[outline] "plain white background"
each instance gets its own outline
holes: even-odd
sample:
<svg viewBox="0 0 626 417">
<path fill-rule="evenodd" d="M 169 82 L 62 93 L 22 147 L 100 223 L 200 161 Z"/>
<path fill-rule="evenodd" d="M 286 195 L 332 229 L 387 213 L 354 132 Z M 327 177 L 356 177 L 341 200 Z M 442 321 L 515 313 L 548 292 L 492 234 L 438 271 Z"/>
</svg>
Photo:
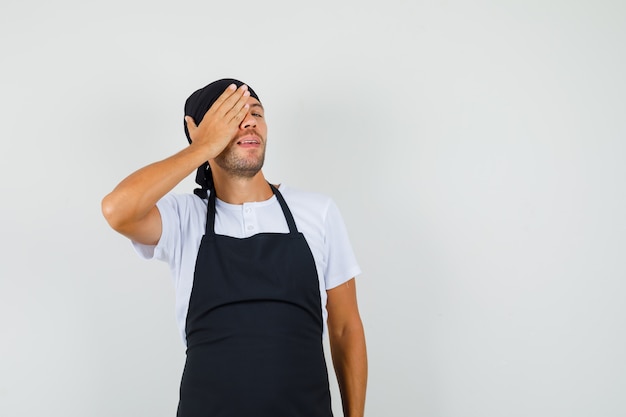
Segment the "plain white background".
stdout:
<svg viewBox="0 0 626 417">
<path fill-rule="evenodd" d="M 174 416 L 185 351 L 174 323 L 173 292 L 166 264 L 139 260 L 126 240 L 108 228 L 100 213 L 100 201 L 127 173 L 187 146 L 182 127 L 184 101 L 191 92 L 220 77 L 235 77 L 250 83 L 264 101 L 269 125 L 269 145 L 265 173 L 270 180 L 332 195 L 343 213 L 363 274 L 358 279 L 360 306 L 367 333 L 370 364 L 367 416 L 487 417 L 626 416 L 626 306 L 626 187 L 626 77 L 626 8 L 622 1 L 381 1 L 252 2 L 42 1 L 23 2 L 4 0 L 0 6 L 0 186 L 2 192 L 0 286 L 0 416 L 109 416 Z M 333 382 L 335 415 L 340 416 L 337 389 Z M 192 191 L 191 176 L 176 191 Z"/>
</svg>

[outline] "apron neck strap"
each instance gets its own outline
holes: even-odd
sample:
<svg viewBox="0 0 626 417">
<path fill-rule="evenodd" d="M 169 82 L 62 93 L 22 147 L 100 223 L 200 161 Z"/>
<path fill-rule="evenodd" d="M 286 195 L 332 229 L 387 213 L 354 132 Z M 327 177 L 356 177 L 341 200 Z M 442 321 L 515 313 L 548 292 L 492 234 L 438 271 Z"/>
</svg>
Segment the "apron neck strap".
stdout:
<svg viewBox="0 0 626 417">
<path fill-rule="evenodd" d="M 216 203 L 216 195 L 214 187 L 212 187 L 209 192 L 207 208 L 207 214 L 205 235 L 215 235 L 215 215 L 216 211 L 215 207 Z M 281 193 L 275 186 L 268 182 L 269 186 L 276 197 L 281 207 L 289 228 L 290 234 L 297 234 L 298 230 L 295 224 L 294 218 Z"/>
<path fill-rule="evenodd" d="M 297 234 L 298 232 L 293 216 L 282 195 L 278 189 L 275 186 L 268 182 L 278 201 L 281 207 L 289 228 L 290 234 Z"/>
</svg>

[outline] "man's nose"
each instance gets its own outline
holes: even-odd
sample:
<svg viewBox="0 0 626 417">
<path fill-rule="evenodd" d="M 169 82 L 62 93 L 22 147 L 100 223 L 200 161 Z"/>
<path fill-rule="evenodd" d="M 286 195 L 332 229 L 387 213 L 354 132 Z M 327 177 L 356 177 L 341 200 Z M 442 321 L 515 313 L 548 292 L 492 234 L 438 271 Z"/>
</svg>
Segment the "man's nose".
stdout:
<svg viewBox="0 0 626 417">
<path fill-rule="evenodd" d="M 248 112 L 242 121 L 239 128 L 243 129 L 252 128 L 256 127 L 256 118 L 249 112 Z"/>
</svg>

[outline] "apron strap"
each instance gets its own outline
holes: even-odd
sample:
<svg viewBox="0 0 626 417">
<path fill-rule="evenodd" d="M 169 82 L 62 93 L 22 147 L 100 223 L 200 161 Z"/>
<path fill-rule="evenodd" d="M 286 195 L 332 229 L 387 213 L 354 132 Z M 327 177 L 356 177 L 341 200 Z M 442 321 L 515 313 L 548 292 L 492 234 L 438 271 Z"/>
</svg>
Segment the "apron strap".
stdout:
<svg viewBox="0 0 626 417">
<path fill-rule="evenodd" d="M 205 235 L 215 235 L 214 227 L 215 217 L 215 202 L 216 196 L 215 189 L 216 188 L 212 187 L 208 190 L 209 194 L 207 206 L 207 214 L 205 231 Z"/>
<path fill-rule="evenodd" d="M 216 201 L 215 190 L 213 186 L 209 191 L 209 196 L 207 206 L 207 213 L 205 235 L 215 235 L 215 216 L 216 208 L 215 210 Z M 293 216 L 282 195 L 275 186 L 268 182 L 269 186 L 276 197 L 281 207 L 289 228 L 290 234 L 297 234 L 298 232 Z"/>
<path fill-rule="evenodd" d="M 289 229 L 291 234 L 297 234 L 298 230 L 295 224 L 295 222 L 291 212 L 286 203 L 282 195 L 275 186 L 268 182 L 278 201 L 282 209 L 284 215 L 288 224 Z"/>
</svg>

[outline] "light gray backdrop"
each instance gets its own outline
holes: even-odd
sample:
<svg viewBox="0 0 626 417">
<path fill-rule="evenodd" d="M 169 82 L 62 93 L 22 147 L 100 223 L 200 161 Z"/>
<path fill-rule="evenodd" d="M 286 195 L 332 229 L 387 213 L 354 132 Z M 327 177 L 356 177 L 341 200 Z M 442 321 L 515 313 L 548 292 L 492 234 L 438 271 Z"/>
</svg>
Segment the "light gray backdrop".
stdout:
<svg viewBox="0 0 626 417">
<path fill-rule="evenodd" d="M 126 240 L 109 229 L 100 213 L 100 200 L 127 174 L 186 146 L 182 125 L 184 99 L 194 90 L 215 79 L 230 76 L 248 81 L 263 98 L 270 130 L 266 175 L 271 180 L 332 195 L 340 207 L 364 273 L 358 279 L 360 306 L 368 338 L 370 376 L 367 406 L 368 416 L 485 417 L 626 416 L 626 306 L 626 191 L 626 101 L 626 8 L 623 1 L 310 1 L 154 2 L 142 1 L 3 1 L 0 7 L 0 171 L 1 203 L 0 322 L 0 416 L 40 416 L 174 416 L 184 352 L 174 321 L 173 292 L 166 264 L 139 260 Z M 191 191 L 194 180 L 190 177 L 176 191 Z M 336 412 L 340 416 L 337 389 L 333 385 Z"/>
</svg>

